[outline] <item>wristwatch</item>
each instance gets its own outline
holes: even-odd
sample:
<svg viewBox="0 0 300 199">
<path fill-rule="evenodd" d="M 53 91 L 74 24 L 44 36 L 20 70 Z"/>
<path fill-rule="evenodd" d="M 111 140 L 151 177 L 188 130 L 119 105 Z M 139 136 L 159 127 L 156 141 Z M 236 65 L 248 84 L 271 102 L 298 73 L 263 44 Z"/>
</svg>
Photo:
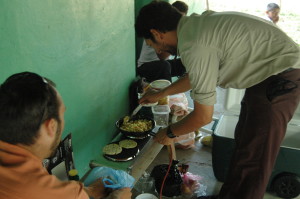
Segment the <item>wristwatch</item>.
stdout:
<svg viewBox="0 0 300 199">
<path fill-rule="evenodd" d="M 167 128 L 167 136 L 170 138 L 174 138 L 179 136 L 174 135 L 170 127 L 170 124 Z"/>
</svg>

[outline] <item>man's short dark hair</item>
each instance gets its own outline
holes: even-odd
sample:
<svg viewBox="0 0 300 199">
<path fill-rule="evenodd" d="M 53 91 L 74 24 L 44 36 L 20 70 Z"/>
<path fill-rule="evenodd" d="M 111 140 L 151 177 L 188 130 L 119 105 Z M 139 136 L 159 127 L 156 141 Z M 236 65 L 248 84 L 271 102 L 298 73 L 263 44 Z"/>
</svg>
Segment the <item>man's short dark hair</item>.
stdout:
<svg viewBox="0 0 300 199">
<path fill-rule="evenodd" d="M 38 136 L 38 131 L 42 123 L 47 120 L 53 118 L 60 122 L 59 117 L 59 103 L 54 83 L 48 79 L 42 77 L 37 74 L 29 72 L 22 72 L 10 76 L 4 83 L 0 85 L 0 140 L 8 143 L 29 145 L 33 144 Z"/>
<path fill-rule="evenodd" d="M 150 39 L 154 41 L 154 39 L 150 31 L 150 29 L 154 29 L 164 33 L 170 31 L 176 30 L 179 21 L 182 15 L 178 12 L 178 10 L 168 3 L 163 1 L 153 1 L 141 9 L 137 17 L 135 25 L 135 29 L 138 37 L 142 37 L 146 39 Z"/>
<path fill-rule="evenodd" d="M 174 6 L 177 10 L 178 8 L 178 11 L 185 14 L 186 16 L 188 11 L 188 6 L 185 2 L 181 1 L 177 1 L 173 3 L 172 6 Z"/>
<path fill-rule="evenodd" d="M 280 9 L 279 5 L 275 3 L 269 3 L 267 6 L 267 11 L 271 11 L 276 9 Z"/>
</svg>

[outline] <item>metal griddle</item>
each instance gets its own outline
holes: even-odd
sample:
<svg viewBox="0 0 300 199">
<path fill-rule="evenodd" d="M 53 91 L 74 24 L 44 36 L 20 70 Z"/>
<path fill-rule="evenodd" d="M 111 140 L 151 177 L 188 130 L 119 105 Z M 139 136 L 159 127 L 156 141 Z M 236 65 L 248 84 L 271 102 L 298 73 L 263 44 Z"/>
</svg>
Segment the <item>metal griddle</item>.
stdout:
<svg viewBox="0 0 300 199">
<path fill-rule="evenodd" d="M 148 136 L 143 139 L 131 139 L 132 140 L 136 141 L 137 142 L 137 146 L 134 148 L 130 149 L 122 148 L 122 152 L 116 155 L 111 155 L 103 154 L 104 157 L 109 160 L 117 162 L 124 162 L 132 160 L 136 157 L 148 141 L 150 138 L 150 136 Z M 130 139 L 131 138 L 127 138 L 129 137 L 122 136 L 122 137 L 120 140 L 109 143 L 112 144 L 117 144 L 121 141 L 126 139 Z"/>
</svg>

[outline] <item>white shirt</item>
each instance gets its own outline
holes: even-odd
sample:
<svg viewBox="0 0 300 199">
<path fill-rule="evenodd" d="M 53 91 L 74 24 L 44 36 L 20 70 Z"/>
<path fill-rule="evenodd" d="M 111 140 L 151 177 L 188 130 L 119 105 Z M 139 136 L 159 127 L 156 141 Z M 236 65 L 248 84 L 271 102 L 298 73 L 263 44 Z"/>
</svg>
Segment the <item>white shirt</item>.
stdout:
<svg viewBox="0 0 300 199">
<path fill-rule="evenodd" d="M 146 44 L 145 40 L 144 39 L 143 43 L 139 59 L 138 60 L 138 67 L 139 67 L 143 64 L 148 62 L 160 60 L 157 55 L 154 48 L 151 47 Z"/>
</svg>

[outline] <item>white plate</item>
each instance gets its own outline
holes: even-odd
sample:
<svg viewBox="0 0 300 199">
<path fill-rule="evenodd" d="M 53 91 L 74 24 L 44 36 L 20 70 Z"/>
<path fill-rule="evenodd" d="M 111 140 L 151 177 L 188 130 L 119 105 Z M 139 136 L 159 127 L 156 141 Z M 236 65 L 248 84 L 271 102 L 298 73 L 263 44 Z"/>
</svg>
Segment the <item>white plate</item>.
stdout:
<svg viewBox="0 0 300 199">
<path fill-rule="evenodd" d="M 139 195 L 134 199 L 156 199 L 158 198 L 154 195 L 149 193 L 144 193 Z"/>
<path fill-rule="evenodd" d="M 148 107 L 154 106 L 158 104 L 158 102 L 153 103 L 143 104 L 143 106 Z"/>
</svg>

